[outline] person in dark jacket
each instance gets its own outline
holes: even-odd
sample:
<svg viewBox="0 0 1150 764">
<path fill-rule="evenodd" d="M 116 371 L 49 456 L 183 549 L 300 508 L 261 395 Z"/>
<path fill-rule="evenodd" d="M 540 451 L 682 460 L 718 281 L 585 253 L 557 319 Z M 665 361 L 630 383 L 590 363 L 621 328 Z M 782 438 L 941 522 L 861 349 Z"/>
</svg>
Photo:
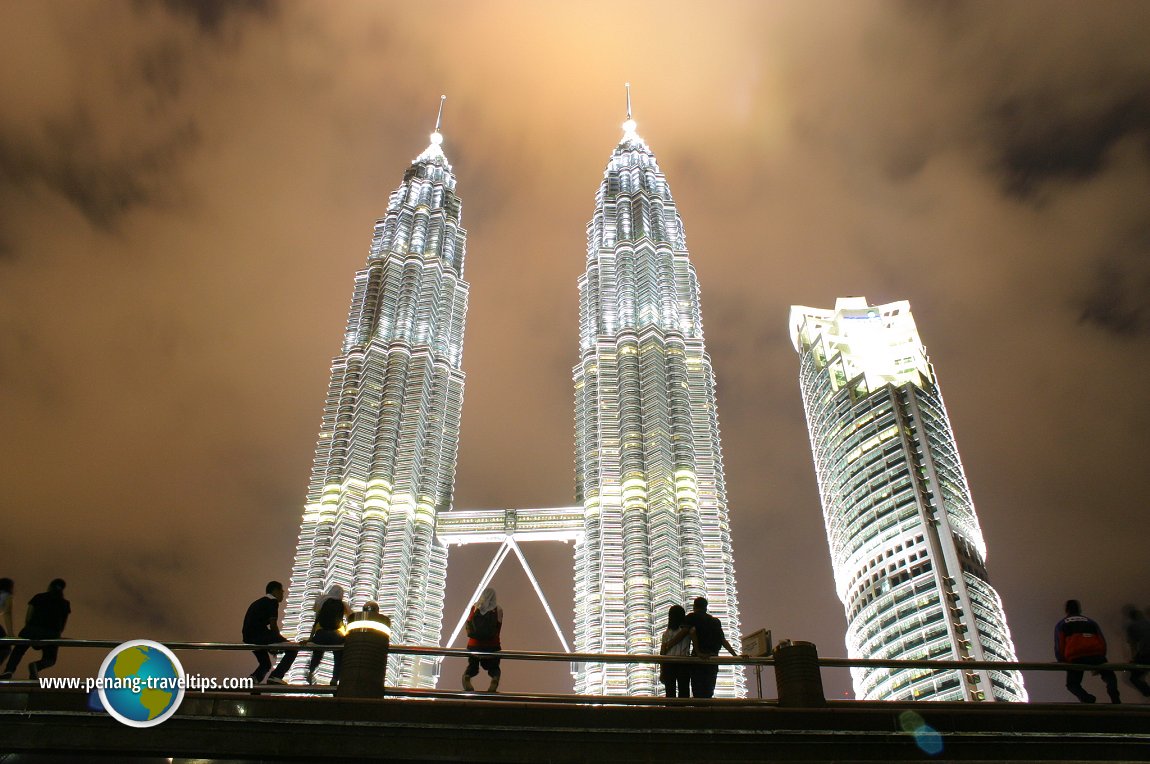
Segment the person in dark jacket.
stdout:
<svg viewBox="0 0 1150 764">
<path fill-rule="evenodd" d="M 1126 621 L 1125 625 L 1126 635 L 1130 650 L 1132 663 L 1145 665 L 1150 664 L 1150 622 L 1136 606 L 1127 605 L 1123 610 Z M 1129 674 L 1129 682 L 1145 696 L 1150 698 L 1150 684 L 1146 680 L 1147 670 L 1131 670 Z"/>
<path fill-rule="evenodd" d="M 10 578 L 0 578 L 0 638 L 14 636 L 13 613 L 14 581 Z M 11 647 L 7 645 L 0 645 L 0 664 L 3 664 L 11 651 Z"/>
<path fill-rule="evenodd" d="M 685 617 L 683 625 L 691 629 L 691 637 L 694 643 L 694 656 L 702 658 L 712 658 L 718 656 L 720 648 L 725 648 L 733 657 L 739 657 L 726 637 L 720 620 L 707 612 L 708 600 L 704 597 L 697 597 L 693 602 L 693 611 Z M 708 661 L 690 665 L 690 685 L 692 698 L 713 698 L 719 668 L 718 664 Z"/>
<path fill-rule="evenodd" d="M 266 594 L 250 604 L 245 614 L 242 630 L 243 641 L 250 644 L 261 645 L 274 645 L 290 642 L 280 632 L 278 626 L 279 605 L 284 597 L 283 585 L 277 581 L 270 581 L 265 588 Z M 272 665 L 270 651 L 266 649 L 253 650 L 259 664 L 251 676 L 257 684 L 263 682 L 266 676 L 268 683 L 276 684 L 287 684 L 285 677 L 299 651 L 287 649 L 279 663 L 269 676 Z"/>
<path fill-rule="evenodd" d="M 1081 614 L 1080 602 L 1072 599 L 1065 603 L 1065 616 L 1055 627 L 1055 657 L 1058 662 L 1089 665 L 1106 664 L 1106 642 L 1101 629 L 1095 621 Z M 1083 670 L 1067 670 L 1066 688 L 1083 703 L 1094 703 L 1097 698 L 1082 688 Z M 1116 677 L 1113 671 L 1101 670 L 1096 672 L 1101 676 L 1111 701 L 1116 704 L 1121 702 Z"/>
<path fill-rule="evenodd" d="M 346 641 L 342 629 L 345 619 L 350 613 L 350 608 L 342 598 L 343 593 L 341 587 L 332 587 L 318 605 L 316 620 L 311 639 L 311 644 L 328 645 L 342 645 Z M 316 672 L 320 667 L 325 651 L 312 651 L 307 677 L 308 684 L 315 684 Z M 342 664 L 342 650 L 333 650 L 333 667 L 330 685 L 338 685 Z"/>
<path fill-rule="evenodd" d="M 40 639 L 53 640 L 60 638 L 70 614 L 70 604 L 63 594 L 66 584 L 64 580 L 58 578 L 51 581 L 47 591 L 37 594 L 29 601 L 26 616 L 25 625 L 18 635 L 22 639 L 36 640 Z M 54 665 L 57 659 L 58 646 L 21 644 L 14 647 L 5 670 L 0 676 L 0 680 L 10 678 L 26 652 L 31 647 L 41 650 L 42 657 L 28 665 L 29 677 L 36 680 L 39 676 L 39 672 Z"/>
</svg>

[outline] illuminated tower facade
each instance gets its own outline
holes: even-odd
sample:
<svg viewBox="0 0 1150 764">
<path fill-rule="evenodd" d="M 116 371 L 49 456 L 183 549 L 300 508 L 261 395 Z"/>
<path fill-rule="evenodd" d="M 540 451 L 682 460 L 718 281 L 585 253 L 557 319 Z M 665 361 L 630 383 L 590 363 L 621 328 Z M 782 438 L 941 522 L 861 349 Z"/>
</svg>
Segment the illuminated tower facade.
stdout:
<svg viewBox="0 0 1150 764">
<path fill-rule="evenodd" d="M 846 612 L 849 658 L 1017 661 L 1001 601 L 986 572 L 986 549 L 933 366 L 929 363 L 907 301 L 869 307 L 864 297 L 838 299 L 834 311 L 792 306 L 790 317 L 791 339 L 801 359 L 800 380 L 838 595 Z M 871 700 L 1027 700 L 1019 672 L 862 668 L 852 670 L 857 698 Z"/>
<path fill-rule="evenodd" d="M 291 637 L 307 636 L 314 620 L 314 597 L 335 583 L 344 587 L 354 608 L 374 599 L 391 619 L 393 644 L 438 646 L 442 619 L 448 550 L 435 535 L 437 515 L 451 507 L 464 385 L 461 357 L 469 287 L 463 273 L 466 237 L 452 168 L 442 150 L 438 123 L 428 148 L 414 160 L 389 200 L 385 216 L 376 222 L 366 265 L 357 275 L 341 351 L 334 359 L 285 613 L 285 634 Z M 385 683 L 396 686 L 434 687 L 436 668 L 435 660 L 392 656 Z M 302 677 L 304 660 L 292 675 Z"/>
<path fill-rule="evenodd" d="M 580 361 L 575 367 L 577 501 L 583 506 L 585 535 L 575 550 L 575 648 L 577 652 L 657 654 L 669 606 L 705 596 L 736 647 L 740 629 L 712 368 L 704 345 L 697 278 L 689 259 L 682 224 L 665 177 L 629 115 L 622 139 L 613 151 L 597 194 L 594 215 L 587 228 L 587 271 L 580 279 Z M 576 693 L 634 695 L 661 693 L 654 665 L 586 663 L 576 672 Z M 742 696 L 746 691 L 741 667 L 722 667 L 715 696 Z"/>
</svg>

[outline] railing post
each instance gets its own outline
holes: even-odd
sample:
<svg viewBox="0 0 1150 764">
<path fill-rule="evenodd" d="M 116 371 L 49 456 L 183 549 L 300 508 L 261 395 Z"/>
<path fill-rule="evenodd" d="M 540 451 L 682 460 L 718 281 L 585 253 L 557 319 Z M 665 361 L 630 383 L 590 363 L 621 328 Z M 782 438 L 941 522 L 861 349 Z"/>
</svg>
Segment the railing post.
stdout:
<svg viewBox="0 0 1150 764">
<path fill-rule="evenodd" d="M 826 705 L 816 647 L 812 642 L 791 642 L 787 641 L 780 644 L 774 651 L 774 662 L 779 705 L 789 707 L 821 707 Z"/>
<path fill-rule="evenodd" d="M 390 619 L 377 613 L 366 612 L 359 618 L 351 621 L 348 625 L 343 651 L 341 673 L 335 697 L 354 698 L 383 698 L 384 686 L 389 649 Z"/>
</svg>

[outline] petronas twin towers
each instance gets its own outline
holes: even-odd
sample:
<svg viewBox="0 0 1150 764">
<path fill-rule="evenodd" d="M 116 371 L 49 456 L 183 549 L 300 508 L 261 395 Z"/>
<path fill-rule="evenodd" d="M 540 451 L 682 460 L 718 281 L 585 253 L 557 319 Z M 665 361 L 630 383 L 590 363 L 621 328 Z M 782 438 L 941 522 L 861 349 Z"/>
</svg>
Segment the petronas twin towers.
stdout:
<svg viewBox="0 0 1150 764">
<path fill-rule="evenodd" d="M 577 496 L 574 650 L 586 653 L 656 653 L 668 607 L 705 595 L 737 645 L 739 622 L 712 371 L 703 340 L 697 279 L 688 258 L 682 226 L 665 178 L 629 116 L 622 139 L 611 156 L 588 229 L 587 273 L 580 279 L 580 361 L 575 367 Z M 394 644 L 436 646 L 440 642 L 448 554 L 437 528 L 461 514 L 451 512 L 464 383 L 461 359 L 469 285 L 464 279 L 466 233 L 461 224 L 461 204 L 438 124 L 427 149 L 412 163 L 376 225 L 366 267 L 358 272 L 342 349 L 334 361 L 285 614 L 285 633 L 305 636 L 312 622 L 311 602 L 331 585 L 342 585 L 356 607 L 374 599 L 391 619 Z M 575 675 L 576 691 L 591 694 L 653 694 L 658 687 L 655 668 L 647 664 L 584 663 Z M 419 687 L 435 686 L 438 665 L 433 659 L 405 657 L 389 663 L 388 684 Z M 724 667 L 715 694 L 732 696 L 744 693 L 742 670 Z"/>
<path fill-rule="evenodd" d="M 688 256 L 682 223 L 666 180 L 651 151 L 628 118 L 597 193 L 595 214 L 588 226 L 587 271 L 580 279 L 580 362 L 575 366 L 577 499 L 584 509 L 585 536 L 575 555 L 575 640 L 581 652 L 657 653 L 668 606 L 702 596 L 737 641 L 739 620 L 715 399 L 715 381 L 703 339 L 698 281 Z M 653 671 L 646 665 L 590 664 L 576 680 L 577 693 L 621 691 L 649 695 L 657 686 Z M 743 673 L 724 666 L 716 690 L 722 697 L 743 693 Z"/>
<path fill-rule="evenodd" d="M 356 274 L 352 303 L 340 354 L 334 359 L 285 613 L 285 633 L 306 636 L 313 622 L 312 601 L 334 584 L 342 587 L 357 607 L 372 599 L 392 618 L 393 642 L 410 645 L 438 645 L 444 602 L 447 550 L 436 536 L 436 517 L 451 508 L 464 383 L 461 356 L 469 287 L 463 273 L 466 239 L 452 169 L 440 147 L 443 138 L 436 130 L 427 149 L 414 162 L 389 200 L 387 214 L 376 223 L 366 266 Z M 389 664 L 388 684 L 426 686 L 433 681 L 435 662 L 406 659 Z"/>
<path fill-rule="evenodd" d="M 391 619 L 393 643 L 414 646 L 440 645 L 449 544 L 502 541 L 482 588 L 510 549 L 527 566 L 516 540 L 574 540 L 574 651 L 595 654 L 655 654 L 669 606 L 705 596 L 737 649 L 740 627 L 712 367 L 704 344 L 698 283 L 676 205 L 653 153 L 636 131 L 629 108 L 622 135 L 608 162 L 587 230 L 587 271 L 580 277 L 579 358 L 574 367 L 577 507 L 546 510 L 452 511 L 464 382 L 461 360 L 469 286 L 464 277 L 466 240 L 456 182 L 437 123 L 429 145 L 411 164 L 375 227 L 366 266 L 358 272 L 341 352 L 335 357 L 292 575 L 284 632 L 306 637 L 313 621 L 312 603 L 321 592 L 340 584 L 356 608 L 373 599 Z M 828 312 L 795 306 L 790 331 L 801 360 L 800 378 L 836 581 L 848 622 L 847 650 L 852 658 L 1016 660 L 1001 602 L 986 577 L 986 550 L 940 392 L 906 303 L 874 307 L 850 297 Z M 865 668 L 855 670 L 856 694 L 865 699 L 1025 700 L 1018 672 Z M 584 662 L 574 669 L 576 693 L 634 696 L 657 693 L 657 672 L 650 663 Z M 434 687 L 440 670 L 437 658 L 392 656 L 386 680 L 390 686 Z M 746 693 L 742 667 L 723 666 L 715 696 L 738 697 Z M 553 627 L 567 641 L 544 599 Z"/>
</svg>

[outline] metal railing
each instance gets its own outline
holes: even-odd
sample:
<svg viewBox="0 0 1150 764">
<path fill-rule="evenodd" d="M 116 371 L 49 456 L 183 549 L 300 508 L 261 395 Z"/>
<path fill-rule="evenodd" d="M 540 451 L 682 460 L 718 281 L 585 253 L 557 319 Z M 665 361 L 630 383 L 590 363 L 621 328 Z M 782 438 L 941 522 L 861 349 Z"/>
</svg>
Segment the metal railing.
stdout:
<svg viewBox="0 0 1150 764">
<path fill-rule="evenodd" d="M 1053 672 L 1079 671 L 1150 672 L 1150 664 L 1111 662 L 1096 665 L 1051 662 L 1017 661 L 856 659 L 832 657 L 817 657 L 818 668 L 890 668 L 894 669 L 1026 671 Z M 497 657 L 504 660 L 576 663 L 653 664 L 699 664 L 700 658 L 653 655 L 605 653 L 565 653 L 513 650 L 489 651 L 420 646 L 392 645 L 389 654 L 446 658 Z M 671 702 L 675 699 L 645 697 L 565 694 L 474 693 L 387 687 L 390 696 L 433 697 L 481 697 L 485 699 L 523 700 L 531 698 L 561 702 L 630 703 Z M 289 642 L 266 645 L 212 642 L 159 642 L 172 651 L 241 651 L 268 650 L 272 652 L 296 651 L 303 652 L 343 650 L 344 646 Z M 122 640 L 76 639 L 43 639 L 1 638 L 0 648 L 25 644 L 35 649 L 45 645 L 66 648 L 110 649 L 123 644 Z M 715 665 L 738 665 L 761 668 L 778 666 L 774 656 L 753 657 L 707 657 L 706 662 Z M 259 693 L 330 694 L 336 688 L 327 686 L 287 685 L 257 685 Z M 774 703 L 771 699 L 749 698 L 736 700 L 746 703 Z M 8 684 L 29 685 L 31 680 L 8 680 Z M 732 699 L 719 699 L 715 702 L 730 702 Z"/>
</svg>

